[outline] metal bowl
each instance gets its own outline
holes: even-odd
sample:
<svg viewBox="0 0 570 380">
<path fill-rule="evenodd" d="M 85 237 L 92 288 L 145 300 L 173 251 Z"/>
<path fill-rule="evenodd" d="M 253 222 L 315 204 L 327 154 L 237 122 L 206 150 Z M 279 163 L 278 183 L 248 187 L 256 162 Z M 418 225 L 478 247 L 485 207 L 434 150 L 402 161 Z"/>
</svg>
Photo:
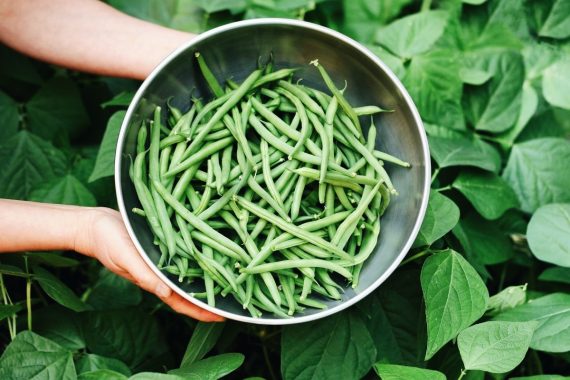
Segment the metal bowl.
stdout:
<svg viewBox="0 0 570 380">
<path fill-rule="evenodd" d="M 409 250 L 420 228 L 427 204 L 430 182 L 430 164 L 427 140 L 419 114 L 407 91 L 386 65 L 359 43 L 333 30 L 307 22 L 284 19 L 257 19 L 233 23 L 205 32 L 182 46 L 165 59 L 142 84 L 129 107 L 120 132 L 116 154 L 115 176 L 118 205 L 130 236 L 143 258 L 156 274 L 180 295 L 203 308 L 230 319 L 257 324 L 291 324 L 314 320 L 334 314 L 356 303 L 377 288 L 393 272 Z M 356 289 L 347 288 L 339 301 L 326 301 L 328 308 L 324 310 L 309 309 L 289 319 L 283 319 L 264 312 L 263 318 L 252 318 L 232 297 L 220 298 L 214 308 L 188 294 L 198 288 L 181 286 L 176 278 L 160 271 L 156 265 L 160 254 L 153 242 L 152 234 L 144 219 L 133 214 L 130 210 L 140 205 L 129 177 L 130 158 L 135 154 L 137 132 L 142 120 L 148 118 L 156 104 L 163 105 L 171 96 L 173 104 L 187 110 L 191 91 L 194 96 L 210 96 L 193 55 L 195 51 L 200 51 L 206 58 L 214 74 L 220 79 L 231 78 L 239 82 L 255 69 L 259 58 L 273 54 L 275 67 L 304 67 L 297 74 L 306 85 L 326 90 L 318 71 L 307 63 L 316 58 L 338 83 L 347 82 L 346 97 L 352 105 L 378 105 L 396 112 L 382 114 L 375 119 L 378 130 L 376 147 L 412 163 L 410 170 L 387 164 L 387 169 L 399 194 L 393 200 L 383 218 L 381 235 L 374 253 L 366 262 L 363 268 L 359 285 Z"/>
</svg>

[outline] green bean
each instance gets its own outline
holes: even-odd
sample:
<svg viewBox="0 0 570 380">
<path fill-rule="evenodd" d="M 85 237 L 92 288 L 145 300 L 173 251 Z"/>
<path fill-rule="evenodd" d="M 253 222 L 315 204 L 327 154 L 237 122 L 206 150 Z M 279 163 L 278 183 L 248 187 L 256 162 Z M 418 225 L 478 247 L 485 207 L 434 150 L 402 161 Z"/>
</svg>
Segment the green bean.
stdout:
<svg viewBox="0 0 570 380">
<path fill-rule="evenodd" d="M 271 245 L 271 249 L 274 251 L 279 251 L 285 249 L 286 249 L 297 246 L 306 244 L 306 241 L 302 239 L 298 238 L 292 238 L 290 239 L 280 243 Z M 318 236 L 323 237 L 327 234 L 323 231 L 315 231 L 314 233 Z"/>
<path fill-rule="evenodd" d="M 206 182 L 206 186 L 204 186 L 204 193 L 202 194 L 202 198 L 199 205 L 194 211 L 195 215 L 200 215 L 204 211 L 208 205 L 212 196 L 212 185 L 214 181 L 214 167 L 211 158 L 208 162 L 208 178 Z"/>
<path fill-rule="evenodd" d="M 210 88 L 216 97 L 220 97 L 224 95 L 224 92 L 219 83 L 207 65 L 204 59 L 199 52 L 195 52 L 195 56 L 198 62 L 200 69 Z"/>
<path fill-rule="evenodd" d="M 393 163 L 400 166 L 405 167 L 411 167 L 410 163 L 404 161 L 398 158 L 383 152 L 376 150 L 373 153 L 374 157 L 375 157 L 380 160 Z"/>
<path fill-rule="evenodd" d="M 197 208 L 198 208 L 201 201 L 201 199 L 196 192 L 196 191 L 192 185 L 193 184 L 188 184 L 188 185 L 185 191 L 186 198 L 187 198 L 194 213 Z M 173 195 L 174 197 L 174 193 L 173 191 Z"/>
<path fill-rule="evenodd" d="M 312 289 L 313 281 L 310 277 L 304 277 L 303 280 L 302 291 L 300 296 L 298 300 L 297 300 L 299 303 L 303 303 L 307 298 L 307 296 L 311 293 Z"/>
<path fill-rule="evenodd" d="M 276 305 L 271 302 L 263 293 L 261 289 L 257 283 L 254 283 L 253 294 L 258 301 L 259 302 L 259 306 L 264 308 L 283 318 L 289 318 L 289 316 L 285 313 Z"/>
<path fill-rule="evenodd" d="M 281 87 L 297 97 L 310 111 L 316 114 L 321 117 L 326 116 L 319 104 L 314 101 L 300 86 L 297 86 L 285 81 L 281 80 L 278 82 L 278 86 Z"/>
<path fill-rule="evenodd" d="M 137 154 L 139 154 L 145 151 L 146 149 L 146 142 L 148 130 L 147 132 L 146 122 L 145 124 L 144 120 L 141 124 L 141 125 L 137 134 Z"/>
<path fill-rule="evenodd" d="M 296 68 L 284 68 L 286 69 L 281 69 L 271 73 L 266 74 L 261 77 L 254 83 L 253 88 L 257 88 L 262 86 L 267 83 L 278 81 L 289 77 L 299 69 Z"/>
<path fill-rule="evenodd" d="M 269 148 L 268 144 L 265 140 L 261 140 L 260 144 L 262 163 L 262 170 L 264 178 L 265 183 L 270 195 L 274 198 L 273 199 L 281 209 L 285 210 L 284 209 L 283 201 L 276 187 L 272 177 L 269 159 Z"/>
<path fill-rule="evenodd" d="M 300 100 L 288 91 L 280 88 L 281 89 L 277 89 L 278 93 L 282 94 L 292 102 L 294 106 L 301 124 L 300 138 L 297 141 L 292 152 L 289 156 L 289 159 L 295 158 L 297 154 L 303 147 L 305 145 L 310 134 L 310 126 L 308 117 L 305 109 Z"/>
<path fill-rule="evenodd" d="M 362 192 L 362 188 L 356 183 L 350 180 L 351 177 L 337 177 L 331 176 L 331 172 L 327 172 L 325 176 L 324 182 L 328 183 L 334 186 L 340 186 L 345 187 L 358 192 Z M 301 176 L 314 180 L 318 180 L 320 175 L 317 170 L 304 167 L 304 168 L 295 169 L 293 172 Z"/>
<path fill-rule="evenodd" d="M 361 129 L 357 114 L 354 110 L 346 100 L 340 90 L 336 87 L 334 83 L 322 65 L 319 64 L 318 60 L 314 60 L 310 63 L 316 67 L 317 67 L 326 85 L 333 94 L 338 101 L 338 103 L 344 111 L 350 118 L 353 122 L 359 132 L 362 133 L 362 129 Z"/>
<path fill-rule="evenodd" d="M 165 177 L 169 178 L 187 169 L 191 166 L 201 161 L 215 153 L 223 149 L 229 145 L 233 142 L 233 138 L 229 137 L 218 141 L 210 143 L 202 147 L 202 149 L 180 163 L 177 166 L 165 173 Z"/>
<path fill-rule="evenodd" d="M 325 216 L 330 216 L 334 214 L 334 204 L 335 198 L 334 196 L 335 194 L 333 186 L 328 186 L 326 194 L 325 205 Z M 336 228 L 334 224 L 330 224 L 328 227 L 328 231 L 329 239 L 332 239 L 336 232 Z"/>
<path fill-rule="evenodd" d="M 194 229 L 191 233 L 192 238 L 202 243 L 211 247 L 211 248 L 224 255 L 240 261 L 244 261 L 247 263 L 251 262 L 251 258 L 243 250 L 241 254 L 228 248 L 228 247 L 205 234 L 195 230 Z"/>
<path fill-rule="evenodd" d="M 232 136 L 230 131 L 227 129 L 224 129 L 211 133 L 205 137 L 204 142 L 214 141 L 222 139 L 227 137 Z"/>
<path fill-rule="evenodd" d="M 218 194 L 222 194 L 223 192 L 223 181 L 221 168 L 220 161 L 219 151 L 218 151 L 213 154 L 212 153 L 211 159 L 215 182 L 215 186 Z"/>
<path fill-rule="evenodd" d="M 364 116 L 371 115 L 379 113 L 388 112 L 395 112 L 392 110 L 386 110 L 381 108 L 377 106 L 369 105 L 371 106 L 365 106 L 357 107 L 353 108 L 353 109 L 357 116 Z"/>
<path fill-rule="evenodd" d="M 299 175 L 297 181 L 294 192 L 292 205 L 291 206 L 291 211 L 290 215 L 292 220 L 296 220 L 299 216 L 299 212 L 307 179 L 306 177 Z"/>
<path fill-rule="evenodd" d="M 279 281 L 285 297 L 286 302 L 288 306 L 288 310 L 287 314 L 291 317 L 294 313 L 296 308 L 296 302 L 294 298 L 294 282 L 292 278 L 288 277 L 278 274 Z"/>
</svg>

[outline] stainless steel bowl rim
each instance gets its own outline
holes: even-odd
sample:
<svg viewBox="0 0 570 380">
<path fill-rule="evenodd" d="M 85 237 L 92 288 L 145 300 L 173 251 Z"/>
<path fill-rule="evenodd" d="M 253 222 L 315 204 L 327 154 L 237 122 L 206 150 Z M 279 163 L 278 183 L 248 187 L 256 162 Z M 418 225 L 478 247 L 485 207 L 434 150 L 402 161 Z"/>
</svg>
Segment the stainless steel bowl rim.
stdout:
<svg viewBox="0 0 570 380">
<path fill-rule="evenodd" d="M 425 215 L 429 196 L 431 168 L 428 143 L 422 121 L 415 105 L 409 94 L 395 74 L 371 51 L 356 41 L 345 35 L 326 27 L 304 21 L 278 18 L 261 18 L 235 22 L 215 28 L 200 34 L 181 46 L 164 59 L 151 73 L 144 81 L 137 91 L 129 106 L 121 126 L 115 157 L 115 183 L 117 200 L 120 212 L 131 240 L 144 260 L 160 279 L 166 283 L 173 291 L 194 304 L 204 309 L 232 320 L 256 324 L 275 325 L 286 325 L 307 322 L 330 316 L 351 306 L 364 298 L 372 292 L 390 276 L 404 258 L 411 247 L 418 233 Z M 397 87 L 412 112 L 414 120 L 418 127 L 418 131 L 424 153 L 425 175 L 426 180 L 423 187 L 422 201 L 415 224 L 405 244 L 389 268 L 368 287 L 352 298 L 315 314 L 295 316 L 291 318 L 255 318 L 236 314 L 210 306 L 206 303 L 189 295 L 181 289 L 162 272 L 148 256 L 138 240 L 129 221 L 122 193 L 122 188 L 120 177 L 123 146 L 127 129 L 133 113 L 146 89 L 155 78 L 174 58 L 194 45 L 215 35 L 244 27 L 257 25 L 285 25 L 309 29 L 322 33 L 327 34 L 360 51 L 383 70 Z"/>
</svg>

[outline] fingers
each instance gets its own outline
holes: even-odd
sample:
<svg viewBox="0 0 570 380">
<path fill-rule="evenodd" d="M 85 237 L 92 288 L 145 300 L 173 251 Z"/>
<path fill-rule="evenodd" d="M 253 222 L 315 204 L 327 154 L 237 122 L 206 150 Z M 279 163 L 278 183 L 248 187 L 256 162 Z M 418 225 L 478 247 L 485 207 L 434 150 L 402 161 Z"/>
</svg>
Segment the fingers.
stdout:
<svg viewBox="0 0 570 380">
<path fill-rule="evenodd" d="M 219 322 L 224 320 L 224 318 L 203 309 L 191 303 L 172 291 L 148 266 L 140 256 L 138 254 L 128 258 L 129 265 L 127 269 L 134 279 L 136 284 L 142 288 L 154 294 L 167 304 L 174 310 L 179 313 L 184 314 L 195 319 L 206 322 Z"/>
</svg>

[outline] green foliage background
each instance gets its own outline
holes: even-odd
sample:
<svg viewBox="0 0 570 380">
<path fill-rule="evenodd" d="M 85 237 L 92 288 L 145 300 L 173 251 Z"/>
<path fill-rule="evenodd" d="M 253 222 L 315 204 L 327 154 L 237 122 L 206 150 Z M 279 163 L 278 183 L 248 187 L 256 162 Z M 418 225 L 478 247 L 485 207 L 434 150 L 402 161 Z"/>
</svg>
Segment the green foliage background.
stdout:
<svg viewBox="0 0 570 380">
<path fill-rule="evenodd" d="M 434 167 L 429 208 L 420 233 L 407 259 L 380 289 L 351 309 L 318 322 L 282 328 L 253 326 L 232 322 L 208 326 L 174 314 L 154 298 L 91 261 L 68 252 L 30 253 L 1 256 L 0 340 L 4 349 L 0 361 L 0 378 L 75 379 L 216 379 L 226 375 L 236 378 L 259 376 L 269 379 L 358 379 L 363 377 L 389 379 L 501 379 L 505 378 L 556 379 L 561 377 L 536 375 L 570 373 L 570 50 L 570 2 L 563 0 L 422 0 L 292 0 L 108 0 L 112 6 L 140 18 L 196 33 L 239 19 L 258 17 L 298 17 L 336 29 L 363 43 L 388 64 L 406 86 L 420 110 L 428 134 Z M 39 63 L 0 45 L 0 197 L 82 205 L 115 207 L 112 176 L 114 146 L 125 108 L 139 83 L 131 81 L 91 76 Z"/>
</svg>

